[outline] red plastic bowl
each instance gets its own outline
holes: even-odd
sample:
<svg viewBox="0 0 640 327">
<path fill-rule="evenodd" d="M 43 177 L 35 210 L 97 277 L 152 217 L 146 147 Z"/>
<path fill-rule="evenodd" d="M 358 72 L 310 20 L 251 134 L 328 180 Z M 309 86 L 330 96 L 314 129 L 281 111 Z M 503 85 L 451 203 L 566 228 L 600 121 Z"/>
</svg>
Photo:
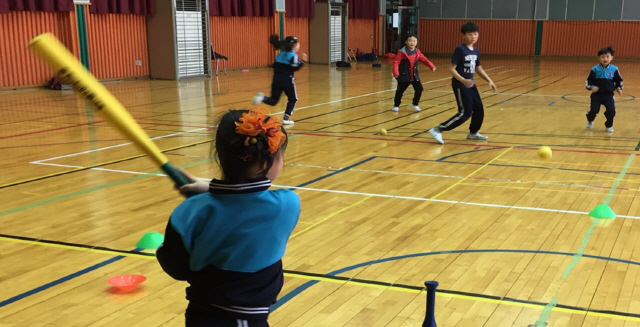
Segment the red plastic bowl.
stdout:
<svg viewBox="0 0 640 327">
<path fill-rule="evenodd" d="M 128 291 L 133 289 L 137 287 L 138 285 L 146 280 L 146 277 L 142 275 L 120 275 L 109 278 L 107 282 L 112 286 L 124 291 Z"/>
</svg>

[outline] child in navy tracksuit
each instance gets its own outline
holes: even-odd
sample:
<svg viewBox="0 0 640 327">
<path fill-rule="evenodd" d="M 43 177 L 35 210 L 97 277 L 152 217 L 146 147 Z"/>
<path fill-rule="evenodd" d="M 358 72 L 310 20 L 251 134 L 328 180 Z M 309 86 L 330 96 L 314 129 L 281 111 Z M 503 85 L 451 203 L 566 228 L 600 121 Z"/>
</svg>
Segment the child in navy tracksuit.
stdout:
<svg viewBox="0 0 640 327">
<path fill-rule="evenodd" d="M 223 115 L 219 123 L 215 140 L 215 148 L 222 174 L 222 180 L 213 179 L 210 183 L 199 181 L 187 173 L 183 172 L 192 183 L 181 187 L 181 193 L 200 193 L 188 198 L 174 210 L 166 228 L 164 243 L 157 249 L 157 259 L 165 272 L 176 280 L 187 281 L 190 285 L 186 291 L 188 306 L 185 313 L 187 326 L 256 327 L 268 326 L 269 307 L 275 302 L 284 282 L 282 260 L 287 242 L 297 222 L 300 212 L 300 200 L 294 192 L 286 189 L 268 190 L 282 169 L 287 139 L 286 133 L 277 118 L 269 116 L 268 109 L 253 108 L 249 110 L 232 110 Z"/>
<path fill-rule="evenodd" d="M 591 102 L 590 109 L 586 115 L 588 123 L 587 128 L 593 128 L 593 122 L 600 109 L 601 105 L 605 106 L 606 110 L 604 114 L 606 118 L 605 126 L 607 132 L 613 133 L 613 125 L 615 114 L 615 107 L 614 90 L 621 94 L 623 86 L 623 80 L 619 73 L 618 68 L 614 65 L 609 63 L 613 60 L 614 50 L 611 46 L 600 49 L 598 53 L 600 64 L 593 67 L 586 81 L 586 88 L 591 91 Z"/>
<path fill-rule="evenodd" d="M 397 112 L 401 103 L 402 95 L 409 85 L 413 85 L 415 93 L 411 107 L 416 111 L 421 111 L 418 105 L 423 91 L 423 87 L 420 81 L 418 70 L 418 61 L 427 65 L 433 72 L 437 68 L 416 48 L 417 44 L 417 38 L 413 35 L 408 35 L 405 42 L 407 45 L 398 51 L 394 60 L 392 68 L 393 76 L 398 80 L 394 102 L 394 106 L 391 111 Z"/>
<path fill-rule="evenodd" d="M 461 26 L 461 32 L 463 35 L 463 43 L 458 46 L 453 53 L 449 70 L 452 75 L 452 87 L 458 107 L 458 113 L 438 126 L 432 128 L 428 131 L 438 143 L 443 144 L 442 132 L 452 130 L 459 126 L 467 120 L 471 118 L 467 139 L 474 140 L 488 140 L 487 136 L 478 133 L 482 125 L 484 117 L 484 109 L 482 101 L 474 79 L 475 72 L 477 72 L 484 80 L 488 82 L 490 88 L 496 93 L 497 87 L 483 69 L 480 62 L 480 55 L 478 50 L 475 46 L 479 36 L 479 28 L 475 23 L 467 22 Z"/>
<path fill-rule="evenodd" d="M 283 124 L 288 125 L 294 124 L 290 117 L 293 113 L 294 108 L 297 101 L 297 94 L 295 84 L 294 72 L 300 69 L 307 59 L 306 54 L 302 53 L 302 61 L 299 60 L 296 53 L 299 52 L 300 44 L 295 36 L 287 36 L 282 42 L 277 35 L 271 35 L 269 41 L 275 48 L 283 50 L 276 57 L 275 63 L 273 64 L 274 72 L 272 83 L 271 97 L 265 97 L 263 92 L 258 92 L 253 99 L 253 104 L 257 105 L 262 102 L 269 105 L 273 106 L 277 104 L 283 91 L 288 96 L 288 101 L 283 120 Z"/>
</svg>

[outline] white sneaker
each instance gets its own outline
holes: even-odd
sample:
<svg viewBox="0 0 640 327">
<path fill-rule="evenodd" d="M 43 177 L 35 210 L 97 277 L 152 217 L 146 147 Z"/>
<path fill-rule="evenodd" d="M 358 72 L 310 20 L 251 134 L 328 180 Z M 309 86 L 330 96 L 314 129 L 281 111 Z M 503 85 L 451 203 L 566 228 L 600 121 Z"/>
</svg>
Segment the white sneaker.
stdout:
<svg viewBox="0 0 640 327">
<path fill-rule="evenodd" d="M 293 125 L 294 123 L 294 121 L 287 119 L 288 120 L 284 120 L 281 122 L 285 125 Z"/>
<path fill-rule="evenodd" d="M 259 92 L 253 97 L 252 102 L 253 105 L 257 105 L 261 103 L 264 99 L 264 93 L 260 92 Z"/>
<path fill-rule="evenodd" d="M 612 127 L 607 127 L 606 130 L 606 132 L 613 133 L 613 131 L 614 131 Z"/>
<path fill-rule="evenodd" d="M 399 108 L 397 107 L 393 107 L 392 110 L 394 112 L 398 112 L 399 110 Z"/>
<path fill-rule="evenodd" d="M 486 140 L 489 138 L 486 136 L 482 135 L 478 133 L 468 133 L 467 138 L 467 139 L 472 140 Z"/>
<path fill-rule="evenodd" d="M 587 128 L 592 129 L 593 127 L 593 121 L 589 121 L 586 126 Z"/>
<path fill-rule="evenodd" d="M 422 110 L 418 107 L 420 106 L 415 105 L 411 105 L 411 106 L 415 111 L 419 112 Z"/>
<path fill-rule="evenodd" d="M 445 144 L 444 143 L 441 132 L 440 131 L 438 128 L 439 127 L 435 127 L 428 130 L 429 135 L 430 133 L 434 139 L 441 144 Z"/>
</svg>

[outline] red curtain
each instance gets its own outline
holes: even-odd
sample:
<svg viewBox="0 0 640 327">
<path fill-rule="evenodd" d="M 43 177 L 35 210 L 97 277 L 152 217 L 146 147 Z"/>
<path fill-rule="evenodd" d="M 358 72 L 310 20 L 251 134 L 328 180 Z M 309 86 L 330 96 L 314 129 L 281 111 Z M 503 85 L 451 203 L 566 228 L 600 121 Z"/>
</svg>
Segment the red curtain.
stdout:
<svg viewBox="0 0 640 327">
<path fill-rule="evenodd" d="M 308 18 L 313 17 L 314 11 L 314 0 L 285 0 L 285 7 L 286 17 L 301 17 Z"/>
<path fill-rule="evenodd" d="M 49 12 L 74 11 L 74 5 L 73 0 L 45 0 L 47 1 L 39 0 L 0 0 L 0 14 L 4 14 L 10 11 L 42 11 Z"/>
<path fill-rule="evenodd" d="M 377 19 L 379 14 L 379 1 L 375 0 L 345 0 L 348 4 L 348 17 L 356 19 Z"/>
<path fill-rule="evenodd" d="M 344 3 L 348 3 L 348 17 L 356 19 L 377 19 L 379 14 L 379 2 L 376 0 L 343 0 Z M 315 0 L 315 2 L 322 2 L 326 3 L 329 0 Z"/>
<path fill-rule="evenodd" d="M 210 16 L 264 16 L 262 17 L 272 16 L 274 11 L 274 0 L 209 0 L 209 12 Z"/>
<path fill-rule="evenodd" d="M 155 13 L 155 0 L 91 0 L 91 4 L 89 7 L 91 14 L 127 14 L 150 15 Z"/>
</svg>

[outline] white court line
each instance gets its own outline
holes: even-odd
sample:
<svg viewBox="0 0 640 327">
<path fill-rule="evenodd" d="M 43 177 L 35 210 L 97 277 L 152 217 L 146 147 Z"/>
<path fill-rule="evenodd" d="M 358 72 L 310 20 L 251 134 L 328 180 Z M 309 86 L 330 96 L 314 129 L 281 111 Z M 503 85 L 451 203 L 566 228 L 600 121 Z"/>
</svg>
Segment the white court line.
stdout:
<svg viewBox="0 0 640 327">
<path fill-rule="evenodd" d="M 389 89 L 365 94 L 357 96 L 345 98 L 327 102 L 306 106 L 300 107 L 296 107 L 293 109 L 297 111 L 305 109 L 310 108 L 330 104 L 344 101 L 363 97 L 367 97 L 373 95 L 397 90 L 394 87 L 393 89 Z M 424 82 L 421 84 L 428 84 L 432 83 L 446 80 L 450 80 L 452 77 L 441 78 L 441 79 Z M 505 66 L 495 67 L 484 70 L 487 71 L 498 69 Z M 272 113 L 275 114 L 281 114 L 285 112 L 283 111 L 279 112 Z M 512 69 L 511 71 L 516 69 Z"/>
<path fill-rule="evenodd" d="M 489 207 L 510 209 L 534 211 L 550 212 L 572 214 L 588 215 L 588 212 L 546 208 L 505 205 L 482 203 L 448 200 L 434 199 L 419 197 L 413 197 L 393 195 L 348 191 L 322 189 L 305 187 L 301 187 L 281 185 L 272 184 L 273 187 L 303 190 L 331 193 L 359 195 L 386 198 L 391 198 L 411 200 L 422 201 L 428 201 L 444 203 L 468 205 L 472 206 Z M 149 173 L 101 168 L 96 167 L 90 169 L 105 171 L 131 174 L 142 175 L 149 174 Z M 81 166 L 65 165 L 46 163 L 36 163 L 38 164 L 45 165 L 60 166 L 70 168 L 82 168 Z M 616 216 L 620 218 L 640 219 L 640 216 L 620 215 Z M 152 174 L 155 176 L 168 176 L 164 174 Z M 196 177 L 199 179 L 207 181 L 211 179 L 202 178 Z"/>
<path fill-rule="evenodd" d="M 132 142 L 125 143 L 106 147 L 91 150 L 74 153 L 61 156 L 44 159 L 38 160 L 29 163 L 38 164 L 48 161 L 64 158 L 95 152 L 111 149 L 119 147 L 133 144 Z M 208 128 L 199 128 L 191 130 L 188 131 L 175 133 L 154 137 L 149 139 L 152 140 L 169 137 L 178 135 L 186 133 L 190 133 L 206 129 Z"/>
<path fill-rule="evenodd" d="M 369 193 L 348 191 L 332 190 L 303 187 L 276 185 L 271 186 L 282 188 L 287 188 L 331 193 L 348 194 L 378 197 L 403 199 L 423 201 L 428 201 L 445 203 L 469 205 L 473 206 L 488 207 L 522 210 L 524 210 L 573 214 L 587 215 L 590 213 L 583 211 L 579 211 L 556 209 L 533 207 L 517 206 L 494 204 L 470 202 L 449 200 L 432 199 L 428 198 L 414 197 Z M 620 218 L 640 219 L 640 216 L 620 215 L 616 216 Z"/>
<path fill-rule="evenodd" d="M 554 182 L 534 181 L 528 181 L 493 178 L 475 178 L 471 177 L 470 179 L 482 181 L 505 182 L 516 183 L 561 186 L 583 188 L 593 188 L 603 190 L 608 190 L 608 186 L 607 188 L 590 185 Z M 351 168 L 349 171 L 367 172 L 389 174 L 400 175 L 419 176 L 426 177 L 449 178 L 461 179 L 464 176 L 446 175 L 436 174 L 420 173 L 400 172 L 379 170 L 375 170 Z M 290 166 L 294 166 L 335 170 L 339 170 L 343 167 L 335 167 L 300 164 L 284 164 Z"/>
</svg>

